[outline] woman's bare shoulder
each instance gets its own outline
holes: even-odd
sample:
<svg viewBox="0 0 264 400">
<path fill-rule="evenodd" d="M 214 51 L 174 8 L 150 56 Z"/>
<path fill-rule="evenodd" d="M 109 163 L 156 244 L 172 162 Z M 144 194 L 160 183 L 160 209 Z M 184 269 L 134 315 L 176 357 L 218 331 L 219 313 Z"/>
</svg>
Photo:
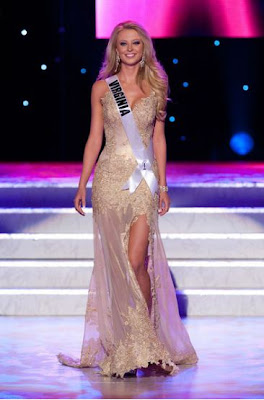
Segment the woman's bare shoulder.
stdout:
<svg viewBox="0 0 264 400">
<path fill-rule="evenodd" d="M 95 81 L 92 87 L 92 91 L 95 96 L 99 98 L 105 97 L 104 96 L 105 94 L 108 90 L 108 86 L 105 80 L 99 80 Z"/>
</svg>

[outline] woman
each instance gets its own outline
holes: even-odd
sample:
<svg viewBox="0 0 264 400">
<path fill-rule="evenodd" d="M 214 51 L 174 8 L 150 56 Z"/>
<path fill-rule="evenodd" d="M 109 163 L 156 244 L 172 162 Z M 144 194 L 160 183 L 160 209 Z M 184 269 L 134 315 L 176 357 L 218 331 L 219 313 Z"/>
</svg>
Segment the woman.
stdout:
<svg viewBox="0 0 264 400">
<path fill-rule="evenodd" d="M 136 23 L 128 21 L 115 27 L 108 43 L 104 62 L 91 93 L 92 114 L 90 133 L 84 151 L 83 166 L 78 189 L 74 202 L 76 210 L 82 215 L 86 215 L 81 207 L 85 207 L 86 185 L 101 148 L 104 129 L 106 137 L 106 143 L 97 163 L 92 186 L 92 197 L 94 232 L 94 266 L 89 288 L 85 322 L 85 329 L 80 360 L 59 353 L 58 358 L 61 363 L 75 367 L 89 367 L 100 366 L 102 375 L 122 377 L 127 373 L 153 364 L 172 374 L 180 369 L 175 364 L 192 364 L 197 362 L 198 358 L 179 315 L 175 293 L 158 227 L 158 214 L 162 217 L 169 209 L 170 203 L 166 178 L 166 144 L 164 130 L 164 122 L 168 88 L 167 75 L 157 60 L 150 37 L 144 29 Z"/>
</svg>

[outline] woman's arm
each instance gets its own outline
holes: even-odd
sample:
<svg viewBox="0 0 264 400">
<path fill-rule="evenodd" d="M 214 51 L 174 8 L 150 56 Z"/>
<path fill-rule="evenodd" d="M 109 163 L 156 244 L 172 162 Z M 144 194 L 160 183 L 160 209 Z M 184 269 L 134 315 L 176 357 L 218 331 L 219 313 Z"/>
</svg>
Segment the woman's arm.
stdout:
<svg viewBox="0 0 264 400">
<path fill-rule="evenodd" d="M 106 89 L 106 85 L 104 81 L 96 81 L 93 85 L 91 93 L 91 120 L 89 136 L 85 146 L 83 157 L 83 164 L 77 192 L 74 200 L 74 204 L 75 208 L 81 215 L 85 215 L 85 214 L 81 207 L 85 207 L 86 199 L 86 186 L 91 174 L 92 170 L 97 159 L 101 148 L 103 137 L 103 111 L 100 99 L 103 95 Z"/>
<path fill-rule="evenodd" d="M 167 158 L 166 154 L 167 150 L 165 134 L 165 123 L 161 121 L 157 120 L 155 126 L 153 136 L 153 144 L 154 154 L 157 161 L 159 176 L 159 186 L 167 186 L 166 175 L 166 158 Z M 162 217 L 169 209 L 170 205 L 170 200 L 167 192 L 160 191 L 159 209 L 159 213 Z"/>
<path fill-rule="evenodd" d="M 155 126 L 153 136 L 153 144 L 154 154 L 157 161 L 159 174 L 159 185 L 163 186 L 167 186 L 166 179 L 166 154 L 167 150 L 165 134 L 165 123 L 161 121 L 157 120 L 155 124 Z"/>
</svg>

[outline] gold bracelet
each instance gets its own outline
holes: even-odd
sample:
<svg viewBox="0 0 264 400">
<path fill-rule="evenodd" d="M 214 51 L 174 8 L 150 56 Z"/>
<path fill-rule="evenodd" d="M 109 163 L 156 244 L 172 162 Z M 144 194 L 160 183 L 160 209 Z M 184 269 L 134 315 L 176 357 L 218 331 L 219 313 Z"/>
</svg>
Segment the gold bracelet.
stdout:
<svg viewBox="0 0 264 400">
<path fill-rule="evenodd" d="M 160 191 L 164 192 L 168 192 L 168 186 L 159 186 Z"/>
</svg>

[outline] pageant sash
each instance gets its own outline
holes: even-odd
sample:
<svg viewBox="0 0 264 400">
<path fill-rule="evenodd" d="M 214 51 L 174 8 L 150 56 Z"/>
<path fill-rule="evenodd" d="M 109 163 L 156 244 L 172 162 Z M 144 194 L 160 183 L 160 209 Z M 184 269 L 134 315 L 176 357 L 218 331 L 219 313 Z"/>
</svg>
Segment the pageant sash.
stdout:
<svg viewBox="0 0 264 400">
<path fill-rule="evenodd" d="M 152 139 L 147 148 L 144 145 L 134 119 L 133 114 L 117 76 L 114 75 L 106 79 L 106 81 L 113 96 L 125 131 L 137 162 L 137 165 L 134 171 L 125 184 L 122 189 L 129 189 L 130 193 L 134 192 L 144 177 L 146 181 L 153 196 L 158 187 L 158 183 L 152 168 L 152 164 L 154 159 Z"/>
</svg>

